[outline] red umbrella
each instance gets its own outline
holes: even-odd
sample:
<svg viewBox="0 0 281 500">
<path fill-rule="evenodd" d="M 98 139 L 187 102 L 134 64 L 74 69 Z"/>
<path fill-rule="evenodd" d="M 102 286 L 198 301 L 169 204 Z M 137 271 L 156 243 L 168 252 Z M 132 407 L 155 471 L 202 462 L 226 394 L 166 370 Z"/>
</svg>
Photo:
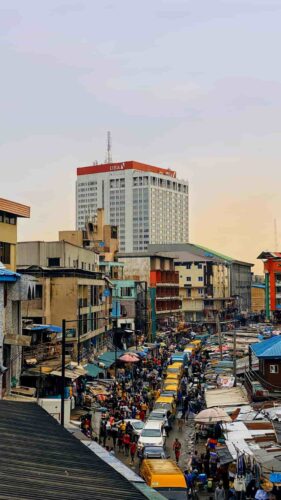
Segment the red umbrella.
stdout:
<svg viewBox="0 0 281 500">
<path fill-rule="evenodd" d="M 139 357 L 137 355 L 133 354 L 124 354 L 118 359 L 121 361 L 127 363 L 135 363 L 140 361 Z"/>
</svg>

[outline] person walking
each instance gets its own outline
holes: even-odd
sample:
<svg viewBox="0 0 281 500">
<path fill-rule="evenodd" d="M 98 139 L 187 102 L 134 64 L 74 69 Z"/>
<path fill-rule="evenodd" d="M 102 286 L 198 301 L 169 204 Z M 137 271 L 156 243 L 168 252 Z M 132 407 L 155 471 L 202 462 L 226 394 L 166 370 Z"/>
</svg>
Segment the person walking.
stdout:
<svg viewBox="0 0 281 500">
<path fill-rule="evenodd" d="M 134 463 L 135 456 L 137 448 L 137 446 L 136 442 L 132 442 L 130 446 L 130 451 L 131 461 L 131 465 L 135 464 Z"/>
<path fill-rule="evenodd" d="M 215 490 L 215 500 L 225 500 L 225 492 L 222 483 L 220 482 L 217 486 Z"/>
<path fill-rule="evenodd" d="M 175 455 L 176 463 L 178 464 L 180 456 L 181 448 L 181 444 L 177 437 L 173 444 L 173 448 Z"/>
<path fill-rule="evenodd" d="M 129 451 L 131 442 L 130 435 L 126 432 L 123 437 L 123 442 L 125 450 L 125 456 L 129 457 Z"/>
</svg>

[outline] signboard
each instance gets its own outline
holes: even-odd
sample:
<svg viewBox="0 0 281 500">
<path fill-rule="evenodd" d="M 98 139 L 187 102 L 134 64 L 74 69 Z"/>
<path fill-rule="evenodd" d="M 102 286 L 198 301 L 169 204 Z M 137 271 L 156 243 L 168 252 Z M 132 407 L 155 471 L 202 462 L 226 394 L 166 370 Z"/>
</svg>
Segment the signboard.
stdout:
<svg viewBox="0 0 281 500">
<path fill-rule="evenodd" d="M 31 336 L 23 335 L 6 335 L 4 338 L 4 344 L 9 345 L 26 346 L 30 346 L 32 337 Z"/>
</svg>

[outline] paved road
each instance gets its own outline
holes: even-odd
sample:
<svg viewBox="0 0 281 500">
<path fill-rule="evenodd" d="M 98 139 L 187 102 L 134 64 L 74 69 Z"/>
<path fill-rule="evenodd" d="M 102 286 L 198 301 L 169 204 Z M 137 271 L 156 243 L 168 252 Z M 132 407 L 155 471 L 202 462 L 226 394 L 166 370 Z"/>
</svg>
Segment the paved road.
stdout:
<svg viewBox="0 0 281 500">
<path fill-rule="evenodd" d="M 194 427 L 193 420 L 189 420 L 184 426 L 182 431 L 178 431 L 177 421 L 174 422 L 173 428 L 168 437 L 166 443 L 166 450 L 167 454 L 171 459 L 175 460 L 174 452 L 172 447 L 174 442 L 175 438 L 178 438 L 182 445 L 180 458 L 179 463 L 180 468 L 184 471 L 187 467 L 188 459 L 190 451 L 192 453 L 194 449 Z M 123 452 L 119 453 L 116 446 L 115 454 L 117 458 L 130 467 L 138 474 L 139 468 L 139 461 L 137 457 L 135 460 L 135 464 L 132 465 L 131 463 L 130 457 L 126 457 Z M 106 443 L 109 447 L 113 446 L 111 438 L 108 438 Z"/>
</svg>

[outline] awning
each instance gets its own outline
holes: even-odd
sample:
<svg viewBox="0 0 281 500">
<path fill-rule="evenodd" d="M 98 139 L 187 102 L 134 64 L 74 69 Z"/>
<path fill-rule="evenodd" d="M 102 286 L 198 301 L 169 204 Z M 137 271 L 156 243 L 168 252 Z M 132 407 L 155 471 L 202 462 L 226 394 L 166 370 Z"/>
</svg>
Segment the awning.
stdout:
<svg viewBox="0 0 281 500">
<path fill-rule="evenodd" d="M 206 404 L 207 408 L 216 407 L 216 406 L 221 407 L 234 407 L 249 404 L 247 393 L 240 387 L 233 387 L 226 389 L 215 389 L 207 390 L 205 393 Z"/>
<path fill-rule="evenodd" d="M 32 325 L 28 325 L 24 328 L 27 330 L 31 330 L 32 332 L 43 331 L 47 331 L 48 334 L 49 332 L 56 333 L 62 333 L 62 328 L 58 326 L 54 325 L 36 324 L 30 324 Z"/>
<path fill-rule="evenodd" d="M 98 357 L 98 360 L 99 362 L 104 364 L 105 368 L 108 368 L 114 364 L 117 359 L 123 355 L 125 351 L 121 350 L 117 350 L 116 352 L 114 351 L 108 351 Z"/>
<path fill-rule="evenodd" d="M 220 464 L 223 465 L 233 462 L 233 458 L 227 447 L 217 447 L 216 452 L 220 460 Z"/>
<path fill-rule="evenodd" d="M 84 368 L 86 372 L 86 374 L 92 377 L 98 377 L 98 375 L 104 373 L 102 369 L 97 365 L 92 363 L 90 363 L 86 365 L 85 364 Z"/>
<path fill-rule="evenodd" d="M 79 376 L 83 376 L 86 375 L 86 372 L 84 368 L 79 367 L 72 370 L 68 369 L 65 369 L 65 378 L 69 378 L 73 380 L 77 379 Z M 60 370 L 54 370 L 49 374 L 52 375 L 60 377 L 62 376 L 62 371 Z"/>
</svg>

